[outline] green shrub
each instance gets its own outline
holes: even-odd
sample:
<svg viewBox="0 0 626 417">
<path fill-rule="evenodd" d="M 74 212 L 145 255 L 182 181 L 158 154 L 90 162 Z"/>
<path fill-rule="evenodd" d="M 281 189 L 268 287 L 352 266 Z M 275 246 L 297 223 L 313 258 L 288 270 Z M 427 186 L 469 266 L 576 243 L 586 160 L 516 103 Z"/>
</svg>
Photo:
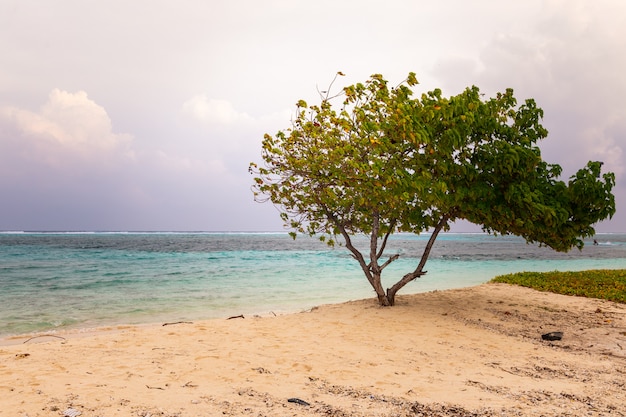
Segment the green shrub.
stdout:
<svg viewBox="0 0 626 417">
<path fill-rule="evenodd" d="M 523 272 L 498 276 L 492 279 L 491 282 L 512 284 L 532 288 L 541 291 L 546 291 L 561 294 L 603 299 L 622 303 L 626 303 L 626 269 L 619 270 L 604 270 L 536 272 Z"/>
</svg>

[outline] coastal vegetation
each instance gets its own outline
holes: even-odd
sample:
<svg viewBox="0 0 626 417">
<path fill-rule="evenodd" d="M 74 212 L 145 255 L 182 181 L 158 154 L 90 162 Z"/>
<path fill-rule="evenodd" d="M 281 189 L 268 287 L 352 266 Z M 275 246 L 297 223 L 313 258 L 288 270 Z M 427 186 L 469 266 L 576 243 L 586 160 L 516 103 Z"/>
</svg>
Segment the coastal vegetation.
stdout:
<svg viewBox="0 0 626 417">
<path fill-rule="evenodd" d="M 626 303 L 626 269 L 608 270 L 604 270 L 535 272 L 522 272 L 498 276 L 492 279 L 491 282 L 512 284 L 532 288 L 540 291 L 544 291 L 567 295 L 581 296 L 585 297 L 603 299 L 616 302 Z"/>
<path fill-rule="evenodd" d="M 343 88 L 336 94 L 331 93 L 333 83 L 344 74 L 338 73 L 328 89 L 320 92 L 320 105 L 311 105 L 300 99 L 291 127 L 272 135 L 266 134 L 262 143 L 262 163 L 251 163 L 249 169 L 254 176 L 253 193 L 257 202 L 271 201 L 279 210 L 286 227 L 291 228 L 294 239 L 298 233 L 318 236 L 330 245 L 342 243 L 357 261 L 376 294 L 381 305 L 394 305 L 396 293 L 408 283 L 426 274 L 425 265 L 439 232 L 448 230 L 455 220 L 465 220 L 479 225 L 488 233 L 519 235 L 527 241 L 561 251 L 583 247 L 583 238 L 595 235 L 594 224 L 615 214 L 615 201 L 611 192 L 615 181 L 614 173 L 601 173 L 602 162 L 591 161 L 564 182 L 560 180 L 561 166 L 543 161 L 537 142 L 549 134 L 541 124 L 543 112 L 531 98 L 519 105 L 511 88 L 487 99 L 475 85 L 454 96 L 445 97 L 439 88 L 413 99 L 411 88 L 419 83 L 412 72 L 403 83 L 393 87 L 380 75 L 373 75 L 365 82 Z M 383 270 L 401 255 L 385 252 L 389 236 L 396 232 L 427 233 L 431 233 L 418 265 L 385 290 L 381 280 Z M 369 237 L 369 247 L 357 248 L 352 236 L 363 233 Z"/>
</svg>

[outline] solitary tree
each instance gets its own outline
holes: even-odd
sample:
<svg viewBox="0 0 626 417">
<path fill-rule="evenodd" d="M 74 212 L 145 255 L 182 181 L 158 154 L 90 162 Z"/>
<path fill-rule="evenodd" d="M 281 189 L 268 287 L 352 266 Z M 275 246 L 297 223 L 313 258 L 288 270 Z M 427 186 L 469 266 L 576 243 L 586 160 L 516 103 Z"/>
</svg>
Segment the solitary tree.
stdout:
<svg viewBox="0 0 626 417">
<path fill-rule="evenodd" d="M 543 112 L 531 98 L 518 107 L 511 89 L 485 100 L 477 87 L 468 88 L 458 95 L 446 99 L 438 89 L 413 99 L 411 87 L 418 83 L 412 72 L 403 83 L 392 88 L 381 75 L 374 75 L 365 82 L 343 88 L 339 94 L 321 93 L 321 104 L 309 106 L 303 99 L 297 103 L 297 111 L 291 127 L 272 136 L 266 133 L 262 146 L 262 164 L 250 163 L 250 170 L 255 176 L 253 189 L 256 201 L 271 201 L 280 209 L 282 218 L 294 237 L 299 233 L 315 235 L 332 246 L 341 237 L 375 291 L 381 305 L 394 305 L 396 293 L 408 283 L 425 274 L 425 265 L 438 234 L 457 219 L 465 219 L 482 226 L 489 233 L 518 235 L 530 243 L 537 243 L 561 251 L 583 246 L 583 238 L 594 235 L 593 224 L 614 214 L 614 173 L 601 174 L 601 162 L 590 162 L 566 182 L 559 181 L 561 166 L 544 162 L 536 143 L 548 135 L 540 122 Z M 418 265 L 385 290 L 381 281 L 382 271 L 400 255 L 384 253 L 390 235 L 397 231 L 418 233 L 431 232 Z M 369 234 L 369 252 L 359 250 L 353 243 L 353 235 Z M 340 108 L 332 107 L 337 100 Z"/>
</svg>

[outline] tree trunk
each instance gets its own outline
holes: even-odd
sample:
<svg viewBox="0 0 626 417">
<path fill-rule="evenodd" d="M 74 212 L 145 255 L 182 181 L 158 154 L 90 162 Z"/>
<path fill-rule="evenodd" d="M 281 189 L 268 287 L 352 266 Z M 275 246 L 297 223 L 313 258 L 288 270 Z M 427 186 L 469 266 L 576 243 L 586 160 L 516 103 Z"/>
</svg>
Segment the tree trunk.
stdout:
<svg viewBox="0 0 626 417">
<path fill-rule="evenodd" d="M 405 275 L 405 277 L 395 285 L 387 289 L 386 298 L 389 306 L 395 306 L 395 297 L 398 291 L 407 283 L 427 273 L 426 271 L 422 271 L 420 267 L 420 271 L 417 270 L 412 273 Z"/>
<path fill-rule="evenodd" d="M 390 301 L 389 303 L 388 297 L 383 288 L 381 281 L 381 274 L 380 273 L 376 274 L 372 274 L 371 280 L 370 282 L 377 295 L 378 301 L 380 306 L 391 306 Z"/>
<path fill-rule="evenodd" d="M 371 262 L 367 263 L 362 253 L 352 244 L 352 240 L 344 224 L 337 219 L 332 213 L 327 212 L 327 217 L 333 221 L 344 238 L 347 249 L 350 251 L 361 267 L 366 277 L 375 291 L 380 306 L 391 306 L 395 305 L 395 297 L 397 292 L 407 284 L 415 279 L 427 273 L 423 269 L 429 256 L 431 250 L 437 236 L 447 223 L 451 214 L 444 214 L 433 230 L 422 255 L 419 265 L 414 271 L 403 276 L 403 278 L 386 291 L 383 288 L 381 281 L 382 270 L 390 263 L 396 259 L 400 255 L 395 255 L 382 265 L 379 265 L 378 260 L 382 256 L 389 236 L 393 227 L 390 230 L 384 237 L 382 245 L 378 249 L 378 240 L 379 222 L 378 213 L 373 213 L 373 219 L 372 230 L 370 236 L 370 251 L 369 256 Z"/>
<path fill-rule="evenodd" d="M 433 230 L 422 255 L 420 262 L 414 271 L 403 276 L 403 278 L 387 290 L 386 294 L 384 298 L 384 304 L 381 296 L 377 291 L 379 302 L 381 306 L 391 306 L 395 305 L 395 299 L 396 293 L 408 283 L 426 274 L 428 272 L 423 270 L 433 245 L 439 233 L 444 227 L 451 216 L 447 214 L 442 216 L 436 227 Z M 380 283 L 380 275 L 378 279 Z"/>
<path fill-rule="evenodd" d="M 382 295 L 378 295 L 378 301 L 380 306 L 388 307 L 389 306 L 393 306 L 393 300 L 389 300 L 388 296 L 384 294 Z"/>
</svg>

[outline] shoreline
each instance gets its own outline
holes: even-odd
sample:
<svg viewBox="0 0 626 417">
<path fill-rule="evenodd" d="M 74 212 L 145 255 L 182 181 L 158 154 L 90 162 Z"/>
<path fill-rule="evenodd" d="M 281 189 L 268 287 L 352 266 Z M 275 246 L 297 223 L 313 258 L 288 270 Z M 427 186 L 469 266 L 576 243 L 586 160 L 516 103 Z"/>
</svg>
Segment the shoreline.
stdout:
<svg viewBox="0 0 626 417">
<path fill-rule="evenodd" d="M 304 313 L 314 310 L 324 305 L 338 305 L 362 300 L 349 300 L 340 302 L 308 306 L 303 308 L 265 310 L 256 312 L 242 311 L 239 310 L 231 316 L 227 315 L 216 315 L 203 318 L 186 317 L 182 318 L 174 318 L 170 315 L 165 315 L 158 320 L 131 322 L 120 320 L 91 325 L 83 325 L 84 323 L 41 330 L 37 330 L 20 333 L 8 334 L 0 334 L 0 347 L 15 344 L 25 339 L 34 338 L 32 339 L 48 336 L 52 337 L 59 336 L 67 339 L 100 333 L 101 332 L 109 332 L 117 330 L 125 330 L 131 328 L 147 328 L 160 327 L 168 325 L 191 323 L 201 323 L 233 319 L 242 315 L 247 319 L 269 318 L 273 317 Z M 363 302 L 369 299 L 362 299 Z"/>
<path fill-rule="evenodd" d="M 345 248 L 330 248 L 313 238 L 293 240 L 287 235 L 194 235 L 190 234 L 170 235 L 82 235 L 71 234 L 50 236 L 30 235 L 1 235 L 0 262 L 3 266 L 0 317 L 0 337 L 20 334 L 120 324 L 135 324 L 165 321 L 210 319 L 233 315 L 286 311 L 293 312 L 321 304 L 334 303 L 375 296 L 371 286 Z M 452 234 L 440 237 L 428 262 L 428 273 L 401 290 L 401 294 L 407 294 L 479 285 L 498 275 L 526 271 L 581 270 L 605 268 L 622 268 L 626 262 L 626 234 L 617 234 L 612 245 L 586 247 L 582 252 L 556 253 L 548 249 L 527 245 L 520 237 Z M 426 238 L 412 235 L 394 236 L 386 250 L 402 255 L 385 270 L 384 285 L 392 284 L 417 265 Z M 367 239 L 361 239 L 361 244 L 367 245 Z"/>
<path fill-rule="evenodd" d="M 238 319 L 242 318 L 251 320 L 307 313 L 317 309 L 320 306 L 312 306 L 314 307 L 291 311 L 287 310 L 276 312 L 272 311 L 250 314 L 239 314 L 232 316 L 215 317 L 196 319 L 185 319 L 179 320 L 175 319 L 170 322 L 166 320 L 149 322 L 129 323 L 114 323 L 83 327 L 66 327 L 47 330 L 29 332 L 16 334 L 0 335 L 0 347 L 21 344 L 25 344 L 32 340 L 32 343 L 47 342 L 46 338 L 52 339 L 67 340 L 86 337 L 91 337 L 103 334 L 112 334 L 130 330 L 136 331 L 147 330 L 153 330 L 162 327 L 189 324 L 208 324 L 221 321 Z M 328 304 L 326 305 L 338 305 L 354 301 L 347 301 L 342 303 Z"/>
<path fill-rule="evenodd" d="M 374 298 L 321 306 L 304 312 L 271 316 L 161 324 L 108 326 L 86 331 L 55 333 L 62 338 L 41 336 L 24 343 L 30 335 L 10 336 L 11 344 L 0 344 L 0 409 L 35 416 L 62 414 L 71 409 L 86 415 L 110 416 L 263 415 L 287 414 L 308 416 L 329 415 L 348 416 L 435 415 L 476 416 L 561 415 L 564 411 L 579 415 L 624 415 L 621 407 L 626 401 L 626 305 L 606 301 L 544 293 L 521 287 L 490 283 L 472 287 L 398 296 L 398 304 L 390 308 L 378 307 Z M 563 341 L 542 341 L 541 333 L 564 331 Z M 309 405 L 287 401 L 297 398 Z"/>
</svg>

